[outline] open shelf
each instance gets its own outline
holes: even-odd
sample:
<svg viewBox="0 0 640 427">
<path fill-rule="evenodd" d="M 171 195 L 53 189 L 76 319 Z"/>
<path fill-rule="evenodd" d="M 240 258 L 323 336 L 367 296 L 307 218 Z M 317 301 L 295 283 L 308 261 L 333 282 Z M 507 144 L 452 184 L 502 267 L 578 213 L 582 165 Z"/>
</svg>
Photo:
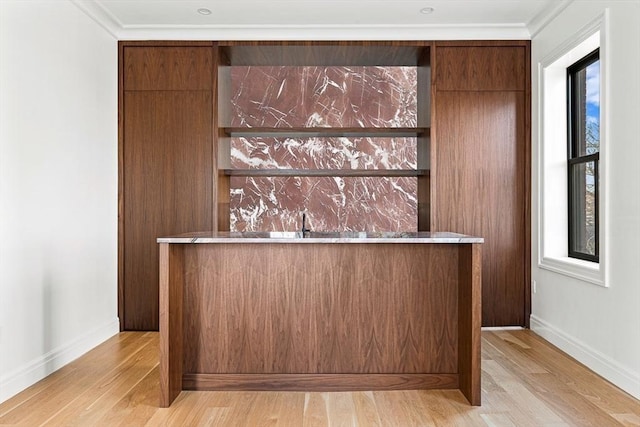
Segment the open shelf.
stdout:
<svg viewBox="0 0 640 427">
<path fill-rule="evenodd" d="M 429 128 L 424 127 L 416 128 L 392 128 L 350 127 L 346 128 L 332 127 L 301 127 L 289 128 L 255 127 L 251 128 L 247 127 L 225 127 L 221 128 L 227 136 L 234 137 L 286 137 L 293 138 L 316 137 L 417 137 L 429 135 Z"/>
<path fill-rule="evenodd" d="M 310 177 L 333 177 L 337 176 L 344 177 L 414 177 L 428 175 L 429 170 L 405 169 L 369 169 L 371 170 L 361 169 L 356 170 L 348 169 L 318 169 L 314 170 L 310 169 L 223 169 L 224 175 L 231 176 L 278 177 L 293 177 L 297 176 Z"/>
<path fill-rule="evenodd" d="M 419 65 L 428 59 L 430 43 L 402 42 L 398 41 L 385 43 L 350 42 L 301 42 L 297 41 L 287 42 L 249 42 L 238 41 L 234 42 L 220 42 L 221 62 L 226 65 L 237 66 L 383 66 L 415 66 Z"/>
</svg>

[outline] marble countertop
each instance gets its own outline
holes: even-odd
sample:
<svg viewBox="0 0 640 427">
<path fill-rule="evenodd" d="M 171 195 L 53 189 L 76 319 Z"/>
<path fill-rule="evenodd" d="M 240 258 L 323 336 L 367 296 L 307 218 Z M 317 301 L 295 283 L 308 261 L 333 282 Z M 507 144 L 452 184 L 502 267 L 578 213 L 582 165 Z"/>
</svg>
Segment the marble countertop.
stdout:
<svg viewBox="0 0 640 427">
<path fill-rule="evenodd" d="M 197 244 L 206 243 L 332 243 L 408 243 L 432 244 L 483 243 L 483 238 L 447 232 L 311 232 L 304 233 L 298 232 L 197 232 L 157 238 L 158 243 Z"/>
</svg>

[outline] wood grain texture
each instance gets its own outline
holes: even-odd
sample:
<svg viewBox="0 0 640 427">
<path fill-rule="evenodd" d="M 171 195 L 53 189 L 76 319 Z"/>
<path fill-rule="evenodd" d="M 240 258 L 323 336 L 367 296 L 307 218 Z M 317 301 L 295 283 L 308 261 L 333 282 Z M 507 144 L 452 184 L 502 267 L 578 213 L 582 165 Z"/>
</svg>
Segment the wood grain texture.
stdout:
<svg viewBox="0 0 640 427">
<path fill-rule="evenodd" d="M 459 327 L 458 340 L 458 372 L 460 376 L 460 389 L 470 403 L 475 406 L 481 406 L 481 355 L 482 289 L 482 246 L 478 244 L 465 244 L 460 246 L 459 258 L 458 289 L 458 323 Z"/>
<path fill-rule="evenodd" d="M 212 51 L 212 66 L 210 71 L 212 84 L 212 95 L 213 107 L 211 110 L 211 127 L 212 141 L 211 160 L 212 170 L 209 178 L 212 179 L 211 187 L 212 191 L 212 225 L 211 230 L 221 230 L 219 221 L 220 219 L 218 205 L 220 187 L 218 183 L 219 177 L 219 170 L 221 150 L 219 148 L 221 136 L 221 131 L 219 127 L 221 113 L 219 110 L 218 100 L 220 95 L 219 90 L 218 71 L 221 65 L 220 61 L 222 60 L 218 46 L 214 41 Z M 226 221 L 230 221 L 227 217 Z"/>
<path fill-rule="evenodd" d="M 184 273 L 184 246 L 161 243 L 159 247 L 160 256 L 159 267 L 159 324 L 160 336 L 159 341 L 160 407 L 168 407 L 182 391 L 183 361 L 183 347 L 184 343 L 183 328 L 183 309 Z"/>
<path fill-rule="evenodd" d="M 240 41 L 236 42 L 220 42 L 223 51 L 232 66 L 272 66 L 276 65 L 309 66 L 414 66 L 418 64 L 420 57 L 425 46 L 429 46 L 430 42 L 418 41 L 414 42 L 406 41 L 332 41 L 325 42 L 315 41 L 265 41 L 261 42 L 251 41 Z"/>
<path fill-rule="evenodd" d="M 526 190 L 530 172 L 526 170 L 528 153 L 524 135 L 526 110 L 524 91 L 438 91 L 435 98 L 436 120 L 436 146 L 432 153 L 435 158 L 436 176 L 432 183 L 432 231 L 450 231 L 485 237 L 482 275 L 483 326 L 524 325 L 526 266 L 530 261 L 526 256 L 528 243 L 526 214 L 528 203 Z"/>
<path fill-rule="evenodd" d="M 118 250 L 118 313 L 120 332 L 125 329 L 124 321 L 125 317 L 124 290 L 124 235 L 125 237 L 124 228 L 125 226 L 124 217 L 124 117 L 125 113 L 124 108 L 124 46 L 119 41 L 118 46 Z"/>
<path fill-rule="evenodd" d="M 418 176 L 417 183 L 418 211 L 418 231 L 430 231 L 430 223 L 431 221 L 430 216 L 431 212 L 430 199 L 431 184 L 430 177 L 430 171 L 426 170 Z"/>
<path fill-rule="evenodd" d="M 417 137 L 417 158 L 418 160 L 417 169 L 421 170 L 426 169 L 423 174 L 418 176 L 417 183 L 417 198 L 418 210 L 417 227 L 418 231 L 430 231 L 431 223 L 431 186 L 430 155 L 431 144 L 430 133 L 430 129 L 427 127 L 428 132 L 421 133 Z M 422 49 L 417 68 L 417 120 L 419 125 L 426 126 L 431 123 L 431 85 L 432 73 L 431 60 L 433 48 L 430 47 Z"/>
<path fill-rule="evenodd" d="M 526 51 L 525 62 L 525 103 L 524 126 L 524 145 L 523 149 L 526 154 L 524 164 L 524 199 L 525 203 L 524 210 L 524 240 L 524 257 L 525 261 L 524 266 L 524 290 L 525 304 L 524 314 L 525 322 L 524 326 L 530 328 L 531 304 L 531 245 L 532 236 L 531 221 L 531 172 L 532 165 L 531 151 L 531 113 L 530 109 L 531 103 L 531 42 L 527 41 L 525 47 Z"/>
<path fill-rule="evenodd" d="M 347 391 L 370 390 L 407 390 L 430 389 L 455 389 L 459 387 L 458 374 L 371 374 L 367 375 L 357 374 L 254 374 L 186 374 L 183 379 L 184 390 L 220 390 L 273 391 L 277 390 L 296 391 Z"/>
<path fill-rule="evenodd" d="M 525 91 L 526 75 L 525 65 L 528 49 L 524 46 L 444 46 L 436 43 L 436 55 L 437 71 L 435 75 L 435 83 L 437 90 L 477 90 L 481 91 L 508 90 Z"/>
<path fill-rule="evenodd" d="M 230 231 L 230 176 L 225 174 L 223 170 L 219 170 L 217 182 L 217 218 L 218 216 L 217 227 L 218 231 Z"/>
<path fill-rule="evenodd" d="M 124 300 L 124 330 L 158 330 L 158 254 L 157 237 L 199 230 L 211 230 L 213 225 L 213 157 L 211 117 L 212 99 L 209 91 L 126 91 L 124 95 L 125 108 L 124 117 L 123 175 L 123 192 L 121 199 L 123 214 L 123 263 L 120 267 L 123 271 L 122 291 Z"/>
<path fill-rule="evenodd" d="M 456 373 L 458 368 L 457 293 L 458 258 L 456 245 L 360 245 L 328 244 L 306 245 L 284 244 L 213 244 L 209 245 L 188 245 L 185 249 L 185 352 L 184 373 L 232 374 L 237 373 L 368 373 Z"/>
<path fill-rule="evenodd" d="M 640 403 L 615 387 L 530 331 L 482 331 L 482 407 L 469 406 L 460 390 L 367 391 L 363 392 L 206 392 L 184 391 L 170 408 L 159 408 L 158 333 L 123 332 L 0 405 L 0 425 L 13 426 L 65 425 L 82 426 L 134 426 L 157 425 L 186 426 L 253 426 L 257 425 L 306 426 L 350 425 L 361 426 L 536 426 L 555 425 L 589 427 L 640 425 Z"/>
<path fill-rule="evenodd" d="M 212 47 L 199 47 L 177 46 L 173 47 L 161 46 L 125 46 L 123 54 L 123 86 L 126 91 L 136 90 L 140 91 L 149 90 L 153 91 L 160 90 L 205 90 L 210 91 L 212 87 Z"/>
</svg>

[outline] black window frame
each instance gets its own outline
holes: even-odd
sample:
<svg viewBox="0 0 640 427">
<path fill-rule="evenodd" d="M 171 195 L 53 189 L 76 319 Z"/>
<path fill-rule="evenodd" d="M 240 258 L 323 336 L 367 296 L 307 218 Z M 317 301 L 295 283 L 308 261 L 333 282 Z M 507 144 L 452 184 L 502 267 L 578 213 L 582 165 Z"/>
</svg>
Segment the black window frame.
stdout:
<svg viewBox="0 0 640 427">
<path fill-rule="evenodd" d="M 580 109 L 575 107 L 578 100 L 575 75 L 600 59 L 599 47 L 567 68 L 567 98 L 568 142 L 567 146 L 568 156 L 567 166 L 568 190 L 568 257 L 599 263 L 599 231 L 600 227 L 599 202 L 599 152 L 591 154 L 579 155 L 579 148 L 581 143 L 580 136 L 586 133 L 578 131 L 581 124 Z M 576 241 L 581 228 L 578 224 L 580 215 L 578 206 L 582 207 L 581 195 L 587 190 L 576 192 L 574 182 L 574 169 L 589 162 L 594 162 L 594 229 L 595 237 L 594 254 L 576 251 Z"/>
</svg>

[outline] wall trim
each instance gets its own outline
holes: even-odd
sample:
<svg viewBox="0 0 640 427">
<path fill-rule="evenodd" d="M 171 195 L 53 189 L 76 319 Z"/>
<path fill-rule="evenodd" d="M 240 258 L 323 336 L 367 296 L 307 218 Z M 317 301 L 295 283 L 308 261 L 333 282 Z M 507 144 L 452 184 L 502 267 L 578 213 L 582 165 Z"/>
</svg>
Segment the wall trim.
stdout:
<svg viewBox="0 0 640 427">
<path fill-rule="evenodd" d="M 0 377 L 0 404 L 54 372 L 86 353 L 109 338 L 119 333 L 119 318 L 114 318 L 108 322 L 29 362 Z"/>
<path fill-rule="evenodd" d="M 640 399 L 640 372 L 635 372 L 624 366 L 608 356 L 592 348 L 583 342 L 535 315 L 530 315 L 530 322 L 531 330 L 596 373 L 637 399 Z"/>
</svg>

